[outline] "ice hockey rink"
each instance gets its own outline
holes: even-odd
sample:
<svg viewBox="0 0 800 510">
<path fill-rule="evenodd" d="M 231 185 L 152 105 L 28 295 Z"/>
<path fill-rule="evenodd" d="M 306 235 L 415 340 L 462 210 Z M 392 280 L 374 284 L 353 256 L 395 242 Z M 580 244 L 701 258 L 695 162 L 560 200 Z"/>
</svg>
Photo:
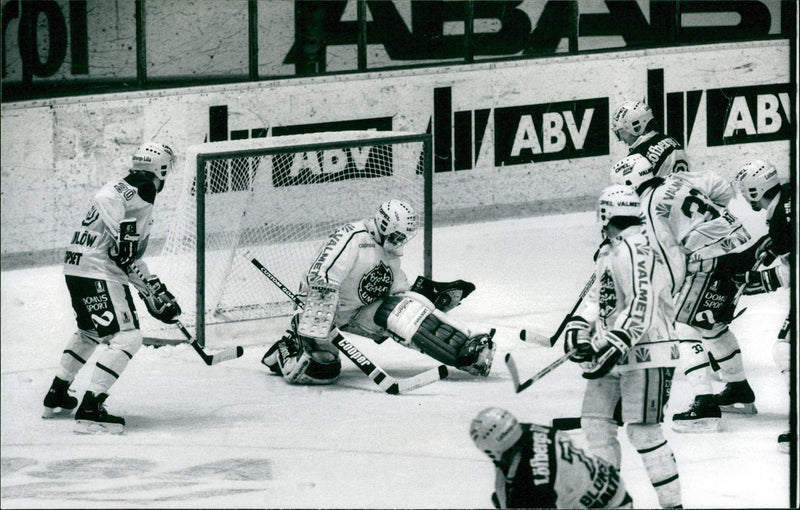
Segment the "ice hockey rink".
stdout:
<svg viewBox="0 0 800 510">
<path fill-rule="evenodd" d="M 561 341 L 554 348 L 524 343 L 517 338 L 520 327 L 551 334 L 574 303 L 592 270 L 592 255 L 601 237 L 593 211 L 434 228 L 434 279 L 467 279 L 478 288 L 452 315 L 475 329 L 497 327 L 498 350 L 491 375 L 483 380 L 452 369 L 449 378 L 405 395 L 386 395 L 345 358 L 339 384 L 329 387 L 291 387 L 258 363 L 266 348 L 281 332 L 276 326 L 237 341 L 245 346 L 244 357 L 208 367 L 189 346 L 142 347 L 110 394 L 108 410 L 127 419 L 124 436 L 75 436 L 72 419 L 41 420 L 41 404 L 74 321 L 60 267 L 43 267 L 2 272 L 2 424 L 2 508 L 14 507 L 347 508 L 490 508 L 494 483 L 492 462 L 474 447 L 467 433 L 471 418 L 485 406 L 505 406 L 522 420 L 549 424 L 553 418 L 579 416 L 584 381 L 577 366 L 568 362 L 517 395 L 502 358 L 509 351 L 515 358 L 525 379 L 563 354 Z M 772 359 L 772 345 L 789 307 L 788 290 L 767 295 L 742 297 L 739 307 L 748 309 L 732 326 L 740 341 L 745 367 L 757 397 L 757 416 L 725 415 L 719 434 L 677 434 L 664 426 L 679 466 L 685 508 L 789 508 L 789 456 L 777 451 L 776 436 L 788 429 L 789 395 Z M 436 361 L 388 341 L 381 345 L 353 336 L 353 343 L 392 376 L 407 377 L 436 365 Z M 622 475 L 638 509 L 659 506 L 640 459 L 621 430 L 623 453 Z M 685 410 L 691 398 L 684 376 L 677 373 L 667 414 Z M 88 384 L 90 371 L 85 369 L 72 385 L 80 397 Z M 764 219 L 739 208 L 755 235 Z"/>
</svg>

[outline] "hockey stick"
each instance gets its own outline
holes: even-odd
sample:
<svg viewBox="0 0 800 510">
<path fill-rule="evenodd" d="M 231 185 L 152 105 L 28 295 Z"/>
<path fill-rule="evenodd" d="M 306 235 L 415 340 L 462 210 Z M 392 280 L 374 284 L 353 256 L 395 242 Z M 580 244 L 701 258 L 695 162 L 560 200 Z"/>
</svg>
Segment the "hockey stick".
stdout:
<svg viewBox="0 0 800 510">
<path fill-rule="evenodd" d="M 576 302 L 571 310 L 564 318 L 556 331 L 552 336 L 548 338 L 543 335 L 538 334 L 534 332 L 527 332 L 525 328 L 520 331 L 520 339 L 524 341 L 532 341 L 536 343 L 546 344 L 549 341 L 551 347 L 555 345 L 567 324 L 587 294 L 594 283 L 596 276 L 593 272 L 580 294 Z"/>
<path fill-rule="evenodd" d="M 377 385 L 387 393 L 392 394 L 404 393 L 446 378 L 449 374 L 447 367 L 443 364 L 439 366 L 405 379 L 398 379 L 389 375 L 376 365 L 338 332 L 333 341 L 334 345 L 343 353 L 366 375 Z M 302 300 L 286 286 L 254 257 L 250 260 L 261 273 L 271 281 L 299 307 L 303 308 L 304 304 Z"/>
<path fill-rule="evenodd" d="M 507 353 L 505 357 L 505 361 L 514 384 L 516 393 L 520 393 L 529 387 L 534 383 L 564 363 L 572 355 L 574 351 L 569 351 L 546 367 L 541 370 L 529 379 L 523 382 L 520 382 L 519 371 L 515 361 L 510 353 Z"/>
<path fill-rule="evenodd" d="M 207 354 L 192 335 L 179 320 L 174 323 L 187 339 L 193 348 L 208 366 L 241 357 L 243 354 L 243 346 L 238 346 L 234 347 L 212 354 Z M 133 272 L 142 282 L 145 288 L 144 291 L 152 296 L 155 293 L 146 280 L 140 268 L 134 264 L 130 264 L 128 267 L 129 272 Z"/>
</svg>

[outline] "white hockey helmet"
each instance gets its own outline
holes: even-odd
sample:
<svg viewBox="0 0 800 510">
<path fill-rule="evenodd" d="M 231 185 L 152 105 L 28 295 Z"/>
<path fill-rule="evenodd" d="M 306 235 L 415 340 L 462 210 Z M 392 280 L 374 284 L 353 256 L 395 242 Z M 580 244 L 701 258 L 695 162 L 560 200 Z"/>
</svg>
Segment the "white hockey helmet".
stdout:
<svg viewBox="0 0 800 510">
<path fill-rule="evenodd" d="M 132 163 L 131 172 L 143 171 L 151 173 L 158 177 L 163 182 L 172 169 L 175 162 L 175 156 L 173 151 L 169 146 L 155 142 L 148 142 L 138 147 L 132 158 Z"/>
<path fill-rule="evenodd" d="M 641 136 L 645 131 L 649 122 L 654 119 L 653 113 L 649 106 L 642 100 L 628 101 L 619 106 L 612 118 L 612 130 L 615 134 L 618 140 L 622 140 L 620 133 L 626 133 L 635 137 Z"/>
<path fill-rule="evenodd" d="M 495 407 L 491 407 L 483 410 L 472 420 L 470 428 L 470 435 L 478 449 L 484 452 L 495 461 L 500 461 L 504 453 L 516 443 L 522 436 L 522 428 L 515 417 L 509 412 L 503 409 Z"/>
<path fill-rule="evenodd" d="M 598 202 L 598 218 L 604 229 L 611 219 L 617 217 L 639 217 L 640 213 L 640 198 L 634 189 L 630 186 L 622 184 L 614 184 L 605 188 L 601 193 Z"/>
<path fill-rule="evenodd" d="M 633 187 L 634 189 L 638 188 L 641 184 L 656 177 L 653 166 L 648 159 L 639 154 L 632 154 L 614 164 L 610 172 L 611 182 L 615 184 L 622 184 Z"/>
<path fill-rule="evenodd" d="M 404 201 L 393 199 L 381 204 L 374 218 L 376 228 L 381 238 L 380 241 L 386 250 L 396 255 L 402 255 L 404 245 L 416 235 L 418 227 L 418 220 L 417 215 L 412 206 Z"/>
<path fill-rule="evenodd" d="M 766 192 L 775 187 L 781 185 L 776 168 L 768 162 L 761 160 L 754 160 L 744 164 L 735 177 L 735 182 L 738 189 L 745 199 L 752 203 L 758 202 L 762 198 Z"/>
</svg>

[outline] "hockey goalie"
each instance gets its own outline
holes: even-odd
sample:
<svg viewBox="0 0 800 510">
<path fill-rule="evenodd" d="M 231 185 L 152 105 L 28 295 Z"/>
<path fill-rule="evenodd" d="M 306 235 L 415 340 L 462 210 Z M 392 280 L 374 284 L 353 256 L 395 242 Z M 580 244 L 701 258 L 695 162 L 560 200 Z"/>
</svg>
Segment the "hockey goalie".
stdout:
<svg viewBox="0 0 800 510">
<path fill-rule="evenodd" d="M 476 376 L 488 376 L 495 351 L 491 333 L 474 333 L 445 315 L 476 289 L 472 283 L 461 280 L 446 283 L 436 282 L 421 276 L 411 285 L 400 265 L 404 247 L 416 234 L 418 227 L 417 214 L 408 202 L 394 199 L 381 204 L 374 216 L 341 227 L 330 235 L 306 274 L 300 290 L 305 305 L 293 317 L 287 334 L 271 346 L 261 360 L 263 364 L 291 384 L 331 384 L 336 382 L 341 371 L 339 352 L 332 342 L 342 331 L 369 338 L 379 343 L 390 338 L 406 347 L 417 350 L 443 363 Z"/>
</svg>

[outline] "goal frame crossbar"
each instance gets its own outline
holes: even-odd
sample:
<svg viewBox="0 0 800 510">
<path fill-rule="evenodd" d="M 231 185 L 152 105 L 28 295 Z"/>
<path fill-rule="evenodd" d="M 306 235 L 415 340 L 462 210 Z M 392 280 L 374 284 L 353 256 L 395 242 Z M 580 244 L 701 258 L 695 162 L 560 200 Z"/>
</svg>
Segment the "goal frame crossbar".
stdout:
<svg viewBox="0 0 800 510">
<path fill-rule="evenodd" d="M 206 345 L 205 294 L 205 231 L 206 225 L 205 206 L 206 173 L 207 163 L 239 157 L 250 156 L 269 156 L 289 152 L 296 153 L 360 147 L 412 143 L 423 143 L 423 200 L 425 213 L 423 217 L 423 242 L 424 276 L 432 278 L 432 183 L 433 179 L 432 150 L 432 135 L 427 133 L 416 134 L 398 134 L 358 139 L 358 138 L 336 141 L 326 141 L 284 145 L 269 147 L 228 150 L 212 153 L 198 153 L 196 157 L 195 174 L 196 224 L 196 237 L 197 241 L 196 252 L 196 341 L 202 348 Z"/>
</svg>

